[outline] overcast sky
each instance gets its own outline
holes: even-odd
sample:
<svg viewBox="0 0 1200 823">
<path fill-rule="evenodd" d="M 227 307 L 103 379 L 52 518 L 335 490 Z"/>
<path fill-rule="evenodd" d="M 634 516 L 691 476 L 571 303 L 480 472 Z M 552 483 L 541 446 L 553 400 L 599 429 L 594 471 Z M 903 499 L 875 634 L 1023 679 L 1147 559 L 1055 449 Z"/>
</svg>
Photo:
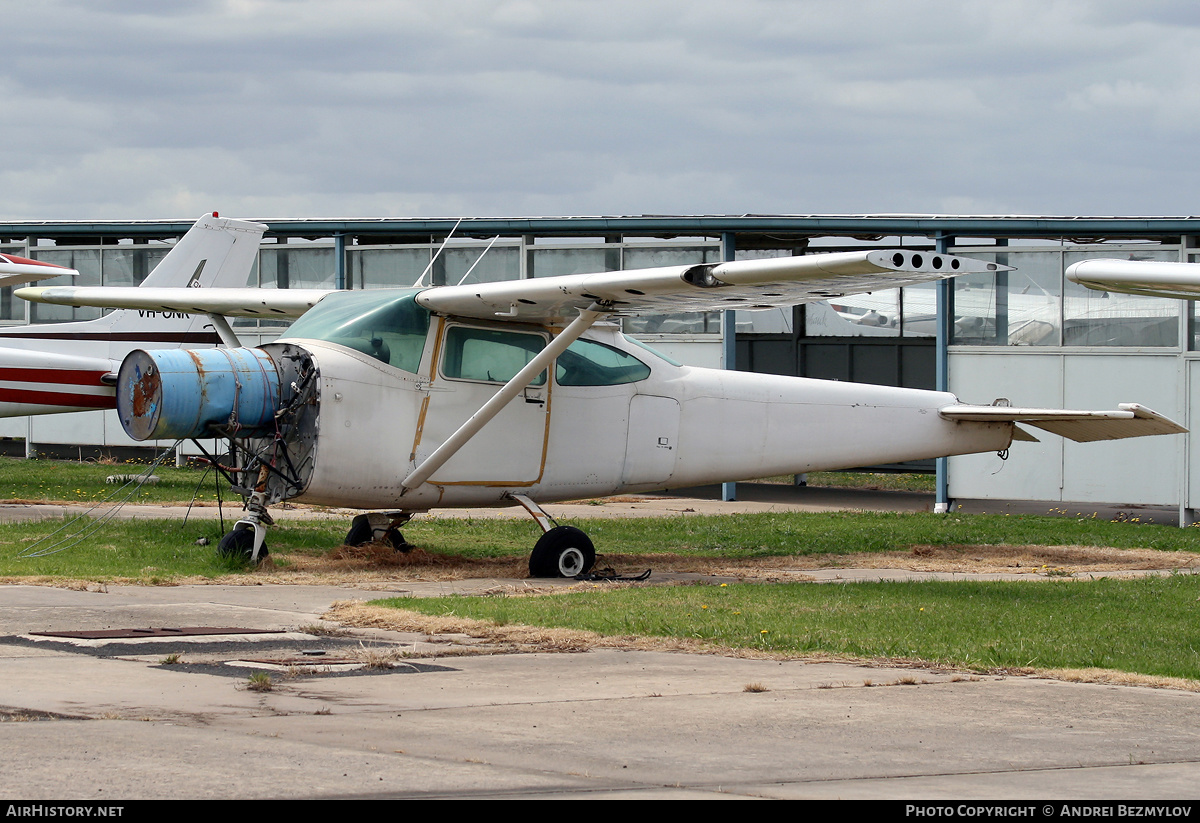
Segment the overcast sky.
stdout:
<svg viewBox="0 0 1200 823">
<path fill-rule="evenodd" d="M 1187 0 L 878 0 L 686 0 L 419 0 L 0 0 L 5 29 L 0 95 L 5 104 L 0 126 L 0 219 L 191 218 L 212 210 L 239 217 L 460 216 L 888 212 L 975 214 L 1198 215 L 1200 120 L 1200 4 Z"/>
</svg>

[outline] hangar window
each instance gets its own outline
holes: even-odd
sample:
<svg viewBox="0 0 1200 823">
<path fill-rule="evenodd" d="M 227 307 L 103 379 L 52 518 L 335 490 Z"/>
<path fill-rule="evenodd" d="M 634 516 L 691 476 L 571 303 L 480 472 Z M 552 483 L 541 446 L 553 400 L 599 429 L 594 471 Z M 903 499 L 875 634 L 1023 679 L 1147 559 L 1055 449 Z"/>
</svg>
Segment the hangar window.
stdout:
<svg viewBox="0 0 1200 823">
<path fill-rule="evenodd" d="M 475 381 L 504 383 L 515 376 L 546 344 L 545 338 L 538 334 L 456 326 L 451 326 L 446 333 L 442 372 L 446 378 Z M 529 384 L 538 386 L 546 384 L 546 374 L 545 370 Z"/>
<path fill-rule="evenodd" d="M 557 359 L 556 382 L 563 386 L 600 386 L 624 384 L 646 379 L 650 374 L 650 368 L 633 356 L 610 346 L 586 339 L 578 339 Z"/>
<path fill-rule="evenodd" d="M 1107 245 L 1099 249 L 1079 246 L 1051 249 L 1009 248 L 1000 253 L 962 249 L 959 253 L 1016 267 L 1010 271 L 970 274 L 955 278 L 953 304 L 955 315 L 953 345 L 1000 346 L 1173 347 L 1179 344 L 1179 307 L 1175 300 L 1094 291 L 1066 280 L 1063 273 L 1073 263 L 1092 258 L 1110 258 L 1144 260 L 1178 260 L 1177 250 L 1151 247 L 1144 245 Z"/>
<path fill-rule="evenodd" d="M 29 256 L 39 261 L 74 268 L 79 272 L 78 277 L 60 277 L 40 282 L 39 286 L 56 285 L 63 283 L 73 286 L 96 286 L 102 284 L 102 266 L 100 249 L 66 249 L 32 250 Z M 103 313 L 101 309 L 93 307 L 74 307 L 33 303 L 30 307 L 30 318 L 33 323 L 75 321 L 99 318 Z"/>
</svg>

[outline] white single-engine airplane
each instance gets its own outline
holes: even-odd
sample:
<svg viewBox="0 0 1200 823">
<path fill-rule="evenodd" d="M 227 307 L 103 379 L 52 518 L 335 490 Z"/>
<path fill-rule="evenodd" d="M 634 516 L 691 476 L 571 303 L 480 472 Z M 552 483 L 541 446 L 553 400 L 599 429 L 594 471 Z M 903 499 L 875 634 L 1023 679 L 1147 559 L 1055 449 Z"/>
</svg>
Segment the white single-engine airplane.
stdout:
<svg viewBox="0 0 1200 823">
<path fill-rule="evenodd" d="M 1065 411 L 962 404 L 949 393 L 687 367 L 675 363 L 622 334 L 613 317 L 667 312 L 768 308 L 1001 268 L 994 263 L 907 250 L 875 250 L 440 287 L 349 291 L 31 287 L 16 294 L 38 302 L 223 316 L 290 315 L 300 317 L 277 342 L 259 347 L 174 351 L 133 351 L 124 359 L 117 382 L 117 411 L 125 429 L 135 440 L 226 437 L 238 457 L 222 469 L 246 500 L 246 514 L 221 541 L 220 550 L 256 561 L 266 553 L 267 505 L 287 499 L 373 511 L 355 518 L 346 543 L 359 544 L 381 538 L 403 548 L 399 525 L 430 507 L 500 505 L 514 499 L 526 508 L 544 530 L 529 559 L 533 576 L 573 576 L 590 570 L 596 556 L 591 541 L 577 528 L 553 525 L 537 503 L 697 484 L 1007 449 L 1013 439 L 1035 439 L 1014 424 L 1022 422 L 1080 441 L 1183 432 L 1178 424 L 1133 403 L 1111 411 Z"/>
<path fill-rule="evenodd" d="M 114 386 L 120 362 L 133 349 L 173 348 L 221 345 L 224 339 L 214 328 L 228 327 L 223 318 L 213 321 L 205 317 L 141 308 L 118 310 L 94 320 L 0 328 L 0 417 L 8 417 L 115 408 Z M 197 289 L 245 286 L 266 225 L 222 218 L 215 213 L 202 217 L 165 255 L 139 287 L 126 290 L 174 287 Z M 5 255 L 0 256 L 0 274 L 11 275 L 9 283 L 0 276 L 0 286 L 69 274 L 77 274 L 76 270 Z"/>
</svg>

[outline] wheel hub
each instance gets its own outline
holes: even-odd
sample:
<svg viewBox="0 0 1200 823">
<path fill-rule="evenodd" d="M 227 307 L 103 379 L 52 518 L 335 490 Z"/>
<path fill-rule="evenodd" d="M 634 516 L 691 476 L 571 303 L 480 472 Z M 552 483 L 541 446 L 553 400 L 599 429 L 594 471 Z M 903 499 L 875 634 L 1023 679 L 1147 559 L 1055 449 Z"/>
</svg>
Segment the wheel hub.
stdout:
<svg viewBox="0 0 1200 823">
<path fill-rule="evenodd" d="M 586 562 L 583 552 L 577 548 L 572 547 L 564 550 L 559 558 L 559 570 L 561 575 L 566 578 L 575 577 L 583 571 Z"/>
</svg>

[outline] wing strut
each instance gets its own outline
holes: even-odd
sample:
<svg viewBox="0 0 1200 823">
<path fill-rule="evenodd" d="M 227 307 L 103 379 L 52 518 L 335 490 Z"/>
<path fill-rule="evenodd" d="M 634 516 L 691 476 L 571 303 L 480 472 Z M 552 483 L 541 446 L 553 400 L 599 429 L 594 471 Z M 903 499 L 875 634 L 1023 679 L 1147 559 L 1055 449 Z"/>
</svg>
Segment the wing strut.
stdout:
<svg viewBox="0 0 1200 823">
<path fill-rule="evenodd" d="M 422 484 L 468 442 L 488 422 L 494 417 L 518 394 L 523 390 L 560 354 L 600 318 L 610 312 L 594 302 L 588 309 L 581 310 L 578 316 L 474 414 L 409 474 L 401 483 L 403 493 Z"/>
<path fill-rule="evenodd" d="M 223 315 L 209 312 L 207 315 L 225 346 L 229 348 L 241 348 L 241 342 L 233 331 L 227 320 Z"/>
</svg>

